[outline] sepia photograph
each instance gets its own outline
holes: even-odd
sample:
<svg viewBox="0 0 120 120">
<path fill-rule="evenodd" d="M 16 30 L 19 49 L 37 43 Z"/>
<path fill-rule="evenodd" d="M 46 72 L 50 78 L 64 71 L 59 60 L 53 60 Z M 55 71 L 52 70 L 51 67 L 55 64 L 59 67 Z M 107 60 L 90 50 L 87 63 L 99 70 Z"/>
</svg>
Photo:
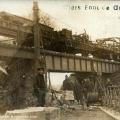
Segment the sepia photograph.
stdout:
<svg viewBox="0 0 120 120">
<path fill-rule="evenodd" d="M 120 1 L 118 0 L 0 0 L 0 120 L 120 120 Z"/>
</svg>

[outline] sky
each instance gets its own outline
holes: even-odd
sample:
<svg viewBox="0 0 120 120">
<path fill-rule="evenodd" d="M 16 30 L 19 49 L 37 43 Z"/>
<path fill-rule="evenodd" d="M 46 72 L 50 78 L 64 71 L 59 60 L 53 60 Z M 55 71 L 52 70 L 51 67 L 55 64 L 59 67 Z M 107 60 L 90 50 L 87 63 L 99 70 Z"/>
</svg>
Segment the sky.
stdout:
<svg viewBox="0 0 120 120">
<path fill-rule="evenodd" d="M 53 19 L 56 21 L 60 28 L 64 27 L 69 29 L 73 31 L 73 33 L 79 34 L 84 32 L 84 28 L 86 31 L 90 36 L 91 40 L 94 40 L 99 38 L 112 37 L 120 37 L 120 1 L 90 1 L 84 0 L 86 1 L 74 0 L 38 0 L 40 10 L 51 16 L 51 19 Z M 12 13 L 18 15 L 27 17 L 32 15 L 32 5 L 33 1 L 31 0 L 0 0 L 0 11 L 4 11 Z M 51 75 L 51 79 L 53 80 L 53 84 L 62 84 L 61 81 L 64 80 L 64 77 L 66 73 L 62 74 Z M 90 9 L 89 7 L 91 6 L 95 8 L 94 9 Z M 107 10 L 107 7 L 109 7 L 109 10 Z M 98 8 L 100 10 L 97 10 L 97 6 Z M 116 8 L 113 7 L 116 6 Z M 77 9 L 74 8 L 77 7 Z M 85 8 L 86 5 L 86 10 Z M 57 78 L 57 83 L 56 81 Z"/>
<path fill-rule="evenodd" d="M 111 37 L 120 37 L 119 30 L 120 24 L 120 8 L 119 9 L 119 10 L 115 10 L 113 9 L 114 5 L 118 5 L 120 7 L 120 5 L 120 1 L 90 1 L 84 0 L 86 1 L 74 0 L 38 0 L 40 10 L 51 16 L 51 19 L 53 19 L 56 21 L 60 28 L 65 27 L 73 31 L 73 33 L 78 33 L 76 34 L 83 33 L 85 28 L 86 31 L 90 36 L 92 40 L 94 40 L 98 38 Z M 0 0 L 0 11 L 6 11 L 17 15 L 24 16 L 28 16 L 32 15 L 32 6 L 33 0 Z M 97 6 L 101 9 L 99 10 L 86 10 L 84 9 L 85 5 L 90 6 Z M 79 6 L 82 8 L 79 10 L 72 10 L 72 6 Z M 110 10 L 101 10 L 103 6 L 104 8 L 106 7 L 109 6 L 110 8 Z"/>
</svg>

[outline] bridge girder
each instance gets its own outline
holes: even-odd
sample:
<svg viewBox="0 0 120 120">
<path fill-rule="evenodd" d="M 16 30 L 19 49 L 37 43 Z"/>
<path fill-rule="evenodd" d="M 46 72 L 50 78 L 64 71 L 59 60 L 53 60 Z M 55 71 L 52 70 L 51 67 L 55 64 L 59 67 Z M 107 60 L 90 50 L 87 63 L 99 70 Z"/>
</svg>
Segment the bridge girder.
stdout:
<svg viewBox="0 0 120 120">
<path fill-rule="evenodd" d="M 111 73 L 116 72 L 119 68 L 120 67 L 120 63 L 118 62 L 105 60 L 99 59 L 90 58 L 86 57 L 82 57 L 70 54 L 61 53 L 57 52 L 53 52 L 45 50 L 40 50 L 40 56 L 44 54 L 45 54 L 46 68 L 49 71 L 69 72 L 94 72 Z M 0 44 L 0 55 L 1 57 L 12 58 L 17 58 L 30 59 L 34 59 L 34 48 L 23 48 L 15 46 L 3 45 Z M 40 58 L 41 60 L 41 57 Z"/>
</svg>

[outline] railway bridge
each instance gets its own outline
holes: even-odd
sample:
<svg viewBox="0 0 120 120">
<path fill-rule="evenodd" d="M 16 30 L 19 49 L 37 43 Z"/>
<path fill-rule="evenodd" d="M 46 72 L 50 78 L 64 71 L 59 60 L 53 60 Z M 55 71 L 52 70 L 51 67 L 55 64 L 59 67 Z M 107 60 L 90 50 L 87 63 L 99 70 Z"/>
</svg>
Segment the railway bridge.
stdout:
<svg viewBox="0 0 120 120">
<path fill-rule="evenodd" d="M 6 76 L 2 75 L 0 82 L 0 96 L 4 96 L 4 102 L 2 98 L 0 98 L 0 103 L 2 100 L 3 104 L 0 106 L 0 110 L 4 108 L 6 104 L 11 107 L 16 107 L 17 106 L 18 108 L 33 105 L 35 98 L 34 100 L 33 91 L 33 86 L 35 78 L 36 73 L 38 68 L 44 68 L 44 73 L 51 72 L 72 72 L 82 74 L 89 74 L 98 73 L 101 75 L 109 75 L 116 72 L 120 69 L 120 62 L 113 59 L 114 60 L 100 59 L 95 57 L 91 58 L 82 56 L 79 56 L 73 53 L 74 54 L 65 52 L 67 51 L 62 52 L 50 50 L 44 48 L 45 43 L 44 39 L 47 38 L 49 44 L 49 36 L 45 35 L 44 37 L 43 32 L 44 30 L 45 34 L 49 34 L 53 37 L 52 34 L 56 35 L 56 31 L 55 33 L 52 33 L 46 29 L 50 29 L 52 28 L 47 28 L 40 24 L 39 21 L 39 9 L 36 3 L 34 3 L 33 12 L 33 21 L 28 19 L 13 15 L 9 13 L 4 12 L 0 12 L 0 35 L 5 37 L 9 37 L 10 38 L 6 40 L 5 41 L 3 37 L 0 41 L 0 66 L 3 62 L 5 67 L 7 65 L 7 69 L 5 68 L 8 73 Z M 81 45 L 81 51 L 87 52 L 85 48 L 84 50 L 84 44 L 83 47 Z M 88 49 L 89 52 L 91 48 L 92 43 L 90 46 L 86 46 L 87 50 Z M 108 94 L 111 89 L 110 89 L 107 90 Z M 12 44 L 7 44 L 12 41 Z M 53 38 L 56 40 L 57 42 L 57 38 Z M 94 52 L 94 49 L 90 51 Z M 109 54 L 109 51 L 105 52 Z M 117 54 L 119 57 L 119 53 L 115 53 Z M 112 94 L 108 95 L 110 97 L 111 95 Z M 68 39 L 68 43 L 70 42 Z M 51 46 L 51 48 L 53 47 L 55 46 Z M 97 50 L 100 52 L 98 48 Z M 104 51 L 103 48 L 102 51 Z M 9 91 L 8 89 L 9 86 Z M 107 98 L 106 101 L 107 103 Z"/>
<path fill-rule="evenodd" d="M 120 63 L 117 61 L 113 61 L 100 59 L 85 57 L 75 55 L 71 54 L 55 52 L 54 51 L 42 50 L 41 48 L 39 55 L 39 59 L 41 55 L 45 55 L 45 59 L 44 59 L 46 64 L 46 68 L 48 71 L 55 72 L 93 72 L 93 68 L 94 70 L 94 72 L 99 72 L 108 74 L 113 73 L 119 70 L 120 66 Z M 13 58 L 33 60 L 34 58 L 34 48 L 18 47 L 20 46 L 12 45 L 0 44 L 0 56 L 1 60 L 8 58 L 12 59 Z"/>
<path fill-rule="evenodd" d="M 39 23 L 36 22 L 38 18 L 37 19 L 35 15 L 34 18 L 34 22 L 25 18 L 19 17 L 20 16 L 15 16 L 11 14 L 3 12 L 1 12 L 0 15 L 1 16 L 0 21 L 0 35 L 7 37 L 11 37 L 14 42 L 14 44 L 5 44 L 3 39 L 0 42 L 0 58 L 5 58 L 7 57 L 11 59 L 12 58 L 32 59 L 38 59 L 38 62 L 41 58 L 41 56 L 45 55 L 45 60 L 44 58 L 46 65 L 46 69 L 49 71 L 71 72 L 92 72 L 94 68 L 94 71 L 104 73 L 113 73 L 117 71 L 118 71 L 120 65 L 118 61 L 114 60 L 113 61 L 104 59 L 93 58 L 85 57 L 78 56 L 74 54 L 70 54 L 63 52 L 58 52 L 42 49 L 41 48 L 41 47 L 43 44 L 41 28 L 39 28 L 43 26 L 37 25 L 40 27 L 34 27 L 34 30 L 33 28 L 33 24 L 34 26 Z M 34 46 L 31 47 L 22 45 L 31 34 L 34 35 L 34 38 L 32 38 L 33 43 L 34 41 Z M 37 13 L 38 11 L 35 6 L 34 12 Z M 27 40 L 28 44 L 30 41 L 31 40 Z M 8 19 L 2 19 L 6 17 Z M 14 22 L 16 19 L 17 23 Z M 22 24 L 24 23 L 28 25 L 26 25 Z M 13 19 L 12 21 L 10 20 Z"/>
</svg>

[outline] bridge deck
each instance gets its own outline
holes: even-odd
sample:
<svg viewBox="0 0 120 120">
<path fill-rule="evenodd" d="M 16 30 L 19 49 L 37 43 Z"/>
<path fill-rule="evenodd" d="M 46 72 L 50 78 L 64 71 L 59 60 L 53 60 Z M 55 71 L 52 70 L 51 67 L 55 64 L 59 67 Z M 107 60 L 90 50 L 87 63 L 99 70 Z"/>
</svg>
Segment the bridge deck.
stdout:
<svg viewBox="0 0 120 120">
<path fill-rule="evenodd" d="M 66 54 L 51 52 L 46 52 L 46 65 L 48 70 L 53 71 L 57 71 L 74 72 L 97 72 L 108 73 L 112 73 L 118 70 L 120 66 L 120 63 L 118 62 L 112 62 L 112 61 L 96 59 L 92 58 L 82 57 L 74 55 Z"/>
<path fill-rule="evenodd" d="M 83 57 L 78 56 L 69 54 L 55 52 L 45 51 L 41 51 L 41 54 L 45 53 L 46 59 L 46 64 L 47 70 L 51 71 L 68 72 L 93 72 L 93 71 L 105 73 L 112 73 L 116 71 L 120 68 L 120 63 L 118 62 L 112 62 L 107 60 L 103 60 L 91 58 Z M 3 57 L 10 57 L 28 59 L 33 59 L 34 57 L 34 49 L 30 48 L 21 48 L 17 46 L 12 46 L 1 44 L 0 45 L 0 56 Z"/>
</svg>

